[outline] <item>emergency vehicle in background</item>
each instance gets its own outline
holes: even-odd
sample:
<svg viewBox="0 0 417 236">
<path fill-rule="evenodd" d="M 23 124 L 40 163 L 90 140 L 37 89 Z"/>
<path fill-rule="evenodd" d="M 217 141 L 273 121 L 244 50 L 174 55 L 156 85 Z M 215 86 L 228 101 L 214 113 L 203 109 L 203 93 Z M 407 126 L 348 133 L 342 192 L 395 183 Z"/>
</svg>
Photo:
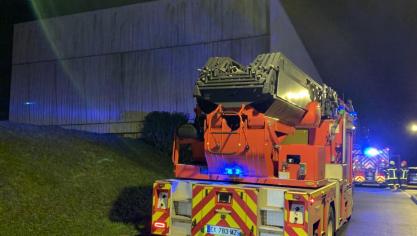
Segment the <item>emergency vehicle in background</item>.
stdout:
<svg viewBox="0 0 417 236">
<path fill-rule="evenodd" d="M 363 151 L 359 146 L 353 150 L 353 173 L 354 183 L 357 185 L 386 185 L 386 171 L 385 171 L 388 167 L 390 159 L 389 154 L 389 149 L 387 148 L 379 150 L 375 148 L 369 147 Z"/>
<path fill-rule="evenodd" d="M 409 167 L 408 170 L 409 168 L 408 179 L 408 186 L 412 188 L 417 188 L 417 167 Z"/>
<path fill-rule="evenodd" d="M 158 180 L 154 183 L 151 232 L 156 235 L 217 235 L 228 236 L 331 235 L 350 219 L 353 205 L 352 192 L 352 141 L 354 133 L 353 116 L 331 88 L 315 81 L 294 65 L 281 53 L 260 54 L 247 68 L 227 57 L 211 57 L 201 72 L 193 94 L 197 101 L 195 123 L 185 125 L 179 128 L 174 140 L 172 159 L 174 164 L 175 179 Z"/>
</svg>

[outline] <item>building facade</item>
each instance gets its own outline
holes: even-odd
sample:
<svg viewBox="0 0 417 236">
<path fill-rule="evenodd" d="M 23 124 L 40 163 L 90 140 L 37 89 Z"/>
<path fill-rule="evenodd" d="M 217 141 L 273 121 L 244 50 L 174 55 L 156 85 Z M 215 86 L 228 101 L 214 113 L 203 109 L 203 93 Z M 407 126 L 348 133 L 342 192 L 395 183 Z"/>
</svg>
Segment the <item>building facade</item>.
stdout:
<svg viewBox="0 0 417 236">
<path fill-rule="evenodd" d="M 193 113 L 194 103 L 192 96 L 193 87 L 198 75 L 197 69 L 204 65 L 209 56 L 229 56 L 244 64 L 250 63 L 258 54 L 273 51 L 282 51 L 296 64 L 314 78 L 322 81 L 315 67 L 284 10 L 279 0 L 221 0 L 217 1 L 203 0 L 161 0 L 155 1 L 18 24 L 14 28 L 14 45 L 9 120 L 15 122 L 42 125 L 58 125 L 68 128 L 104 133 L 126 133 L 137 134 L 141 128 L 141 123 L 146 113 L 153 111 L 183 112 L 189 114 Z"/>
</svg>

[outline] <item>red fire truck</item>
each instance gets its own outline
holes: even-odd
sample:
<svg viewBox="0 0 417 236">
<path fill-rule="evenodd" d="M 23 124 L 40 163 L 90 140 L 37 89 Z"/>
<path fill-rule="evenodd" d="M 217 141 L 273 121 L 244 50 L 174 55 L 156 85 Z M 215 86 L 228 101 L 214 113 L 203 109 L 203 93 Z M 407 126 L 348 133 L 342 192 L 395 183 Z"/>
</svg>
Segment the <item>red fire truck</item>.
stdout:
<svg viewBox="0 0 417 236">
<path fill-rule="evenodd" d="M 154 183 L 151 232 L 156 235 L 194 235 L 252 236 L 297 235 L 334 235 L 337 230 L 351 218 L 353 204 L 352 195 L 352 140 L 354 131 L 351 102 L 344 103 L 330 87 L 315 81 L 298 68 L 281 53 L 260 54 L 249 66 L 244 66 L 227 57 L 211 57 L 201 72 L 194 90 L 194 96 L 197 102 L 195 122 L 179 128 L 174 140 L 172 159 L 174 166 L 175 179 L 158 180 Z"/>
<path fill-rule="evenodd" d="M 354 183 L 357 185 L 377 185 L 384 186 L 386 177 L 385 169 L 388 167 L 390 159 L 389 154 L 389 148 L 379 149 L 371 147 L 367 147 L 363 152 L 360 148 L 354 149 L 353 154 L 353 167 Z"/>
</svg>

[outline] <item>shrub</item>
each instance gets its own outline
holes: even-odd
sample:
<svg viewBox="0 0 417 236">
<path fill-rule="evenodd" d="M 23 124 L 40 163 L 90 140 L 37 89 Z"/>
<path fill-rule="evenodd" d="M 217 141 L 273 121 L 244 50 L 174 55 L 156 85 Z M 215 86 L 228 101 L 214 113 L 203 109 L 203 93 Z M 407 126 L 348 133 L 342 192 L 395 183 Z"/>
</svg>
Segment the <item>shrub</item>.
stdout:
<svg viewBox="0 0 417 236">
<path fill-rule="evenodd" d="M 188 117 L 182 113 L 178 113 L 160 112 L 156 112 L 151 112 L 145 117 L 143 131 L 143 137 L 146 142 L 154 146 L 159 150 L 165 153 L 170 154 L 172 150 L 172 145 L 175 131 L 177 127 L 188 122 Z"/>
</svg>

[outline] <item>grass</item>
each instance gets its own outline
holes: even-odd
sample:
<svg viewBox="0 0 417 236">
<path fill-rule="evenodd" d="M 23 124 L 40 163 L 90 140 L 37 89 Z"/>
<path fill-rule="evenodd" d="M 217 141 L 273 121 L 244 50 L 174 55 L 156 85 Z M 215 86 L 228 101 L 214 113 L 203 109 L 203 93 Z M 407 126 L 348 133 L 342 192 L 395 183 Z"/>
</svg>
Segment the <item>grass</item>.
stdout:
<svg viewBox="0 0 417 236">
<path fill-rule="evenodd" d="M 11 124 L 3 122 L 0 127 L 0 235 L 146 235 L 148 222 L 150 217 L 151 195 L 151 187 L 154 180 L 170 177 L 172 172 L 169 157 L 161 154 L 148 145 L 136 140 L 130 140 L 108 135 L 98 135 L 66 130 L 54 127 L 41 127 Z"/>
</svg>

